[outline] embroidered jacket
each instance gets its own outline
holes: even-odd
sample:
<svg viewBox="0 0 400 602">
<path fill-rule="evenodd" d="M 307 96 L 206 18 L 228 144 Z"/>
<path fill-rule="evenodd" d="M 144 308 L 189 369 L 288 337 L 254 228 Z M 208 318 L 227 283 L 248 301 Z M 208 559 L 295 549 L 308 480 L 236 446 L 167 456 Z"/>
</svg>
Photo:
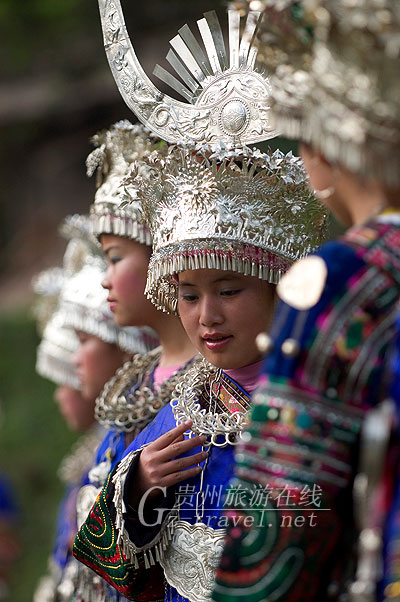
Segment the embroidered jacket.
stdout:
<svg viewBox="0 0 400 602">
<path fill-rule="evenodd" d="M 287 302 L 281 301 L 271 333 L 270 348 L 265 364 L 263 381 L 256 395 L 251 421 L 237 455 L 236 479 L 231 486 L 243 489 L 242 506 L 230 513 L 231 521 L 212 599 L 217 602 L 257 601 L 314 602 L 325 600 L 327 589 L 334 600 L 336 585 L 348 567 L 348 554 L 353 542 L 345 540 L 351 520 L 351 488 L 355 470 L 360 427 L 366 411 L 387 395 L 389 355 L 396 333 L 396 319 L 400 289 L 400 228 L 394 215 L 380 217 L 361 227 L 353 228 L 337 241 L 329 243 L 296 267 L 298 279 L 293 280 L 289 271 L 279 293 Z M 251 505 L 252 490 L 256 487 L 264 493 Z"/>
<path fill-rule="evenodd" d="M 89 484 L 85 491 L 81 490 L 81 501 L 78 501 L 78 513 L 83 521 L 87 515 L 93 503 L 108 477 L 124 456 L 127 445 L 125 435 L 120 429 L 121 424 L 128 424 L 135 411 L 141 410 L 141 420 L 134 429 L 133 423 L 129 433 L 139 433 L 145 424 L 151 422 L 152 418 L 168 400 L 174 387 L 174 382 L 192 366 L 194 359 L 189 360 L 186 364 L 182 366 L 162 384 L 163 390 L 155 392 L 153 377 L 154 371 L 158 363 L 161 352 L 160 347 L 144 355 L 135 355 L 131 362 L 124 365 L 106 385 L 103 392 L 108 405 L 105 414 L 108 419 L 108 424 L 113 423 L 115 427 L 108 431 L 98 450 L 94 467 L 89 473 Z M 122 602 L 127 599 L 118 591 L 108 586 L 106 580 L 102 580 L 84 565 L 80 563 L 76 586 L 77 600 L 84 602 Z M 144 395 L 136 399 L 135 394 L 143 389 L 147 389 L 148 397 Z"/>
<path fill-rule="evenodd" d="M 209 456 L 203 465 L 203 472 L 200 476 L 183 482 L 161 495 L 154 508 L 144 513 L 139 508 L 137 512 L 130 507 L 127 492 L 134 479 L 141 449 L 176 426 L 180 410 L 173 402 L 161 410 L 153 422 L 142 431 L 128 449 L 126 457 L 114 471 L 96 501 L 86 522 L 79 532 L 74 545 L 74 556 L 90 567 L 128 599 L 141 601 L 176 600 L 198 602 L 210 597 L 214 574 L 222 548 L 224 532 L 227 521 L 222 514 L 224 494 L 233 472 L 234 459 L 233 446 L 228 443 L 229 431 L 226 437 L 221 435 L 213 437 L 209 450 Z M 238 413 L 243 416 L 250 405 L 250 398 L 234 381 L 222 373 L 211 386 L 219 409 L 231 415 Z M 211 416 L 208 395 L 209 385 L 204 388 L 194 405 L 206 412 L 204 416 Z M 197 453 L 200 449 L 195 449 L 190 453 Z"/>
</svg>

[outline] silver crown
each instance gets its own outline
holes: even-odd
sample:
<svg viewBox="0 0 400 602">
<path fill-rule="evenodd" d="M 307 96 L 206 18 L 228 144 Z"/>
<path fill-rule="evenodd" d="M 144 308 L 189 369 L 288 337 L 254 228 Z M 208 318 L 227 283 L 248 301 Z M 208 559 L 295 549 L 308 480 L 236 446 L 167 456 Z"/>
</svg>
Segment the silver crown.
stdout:
<svg viewBox="0 0 400 602">
<path fill-rule="evenodd" d="M 73 361 L 73 356 L 78 347 L 78 339 L 73 331 L 62 326 L 62 318 L 58 310 L 59 296 L 66 279 L 66 272 L 61 268 L 52 268 L 42 272 L 33 279 L 32 286 L 37 298 L 33 307 L 33 313 L 37 320 L 38 328 L 42 338 L 37 350 L 36 365 L 36 370 L 39 375 L 59 385 L 67 385 L 79 390 L 80 384 Z"/>
<path fill-rule="evenodd" d="M 88 157 L 86 162 L 88 175 L 91 176 L 96 172 L 97 191 L 95 195 L 95 201 L 90 210 L 93 234 L 98 237 L 102 234 L 111 234 L 126 237 L 151 247 L 151 239 L 149 231 L 143 221 L 139 204 L 121 207 L 120 192 L 121 179 L 128 174 L 130 164 L 134 161 L 139 161 L 160 150 L 163 144 L 141 125 L 132 125 L 129 121 L 125 120 L 112 125 L 110 129 L 100 132 L 93 137 L 92 141 L 96 148 Z"/>
<path fill-rule="evenodd" d="M 73 330 L 64 326 L 64 317 L 59 308 L 60 295 L 68 280 L 82 268 L 89 249 L 95 253 L 99 250 L 96 241 L 92 234 L 88 216 L 75 214 L 67 216 L 60 225 L 59 232 L 68 242 L 63 259 L 63 267 L 51 268 L 42 272 L 34 278 L 32 283 L 33 289 L 37 296 L 33 309 L 42 338 L 37 350 L 36 369 L 39 374 L 58 385 L 67 385 L 80 390 L 80 384 L 73 361 L 73 356 L 78 347 L 78 340 Z"/>
<path fill-rule="evenodd" d="M 87 333 L 100 338 L 104 341 L 118 345 L 122 349 L 132 353 L 145 353 L 158 345 L 158 340 L 151 328 L 119 327 L 116 323 L 108 305 L 107 300 L 108 293 L 101 285 L 106 269 L 106 264 L 103 258 L 92 254 L 88 252 L 85 262 L 81 270 L 67 280 L 60 296 L 60 312 L 63 317 L 63 326 Z"/>
<path fill-rule="evenodd" d="M 66 279 L 79 271 L 83 267 L 89 250 L 93 254 L 100 254 L 100 247 L 92 232 L 89 216 L 85 214 L 74 214 L 66 217 L 59 226 L 59 232 L 68 242 L 63 258 L 63 266 L 64 278 Z"/>
<path fill-rule="evenodd" d="M 176 312 L 177 296 L 176 283 L 172 275 L 188 269 L 210 268 L 235 271 L 255 276 L 276 284 L 292 262 L 304 256 L 321 243 L 325 229 L 326 212 L 310 192 L 306 173 L 299 158 L 276 151 L 271 155 L 248 149 L 230 150 L 222 145 L 215 146 L 212 154 L 201 148 L 186 147 L 172 147 L 164 160 L 157 159 L 150 164 L 146 176 L 139 176 L 135 169 L 125 182 L 128 186 L 130 178 L 134 179 L 143 210 L 153 236 L 153 253 L 149 266 L 146 293 L 156 306 L 165 311 Z"/>
<path fill-rule="evenodd" d="M 88 215 L 84 214 L 71 214 L 65 218 L 59 227 L 59 234 L 68 241 L 80 241 L 84 243 L 85 247 L 90 249 L 96 254 L 99 250 L 98 242 L 93 233 L 91 223 Z"/>
<path fill-rule="evenodd" d="M 259 10 L 264 12 L 258 29 L 255 43 L 258 48 L 258 60 L 270 75 L 271 87 L 271 119 L 274 126 L 281 134 L 290 138 L 299 138 L 304 128 L 304 121 L 311 91 L 311 70 L 314 34 L 315 17 L 306 9 L 302 0 L 237 0 L 229 4 L 233 9 L 245 14 L 250 10 Z"/>
<path fill-rule="evenodd" d="M 399 72 L 400 62 L 400 2 L 391 0 L 359 0 L 352 2 L 345 0 L 304 0 L 306 6 L 314 13 L 317 24 L 312 74 L 314 81 L 309 112 L 308 130 L 305 135 L 329 160 L 338 161 L 353 171 L 363 176 L 374 175 L 389 186 L 398 187 L 400 183 L 400 84 Z"/>
<path fill-rule="evenodd" d="M 65 281 L 65 271 L 59 267 L 55 267 L 43 271 L 32 278 L 32 288 L 36 296 L 35 300 L 32 307 L 32 313 L 37 323 L 37 328 L 40 335 L 42 335 L 48 323 L 57 309 L 58 305 L 60 292 Z"/>
<path fill-rule="evenodd" d="M 63 327 L 63 317 L 60 312 L 56 312 L 49 321 L 44 330 L 42 339 L 37 349 L 36 366 L 36 370 L 39 375 L 47 379 L 60 386 L 65 385 L 80 391 L 81 386 L 73 361 L 73 357 L 79 346 L 79 342 L 75 333 L 69 328 Z"/>
<path fill-rule="evenodd" d="M 126 104 L 151 131 L 164 140 L 172 143 L 192 141 L 210 143 L 222 141 L 228 144 L 248 144 L 269 139 L 278 135 L 272 129 L 269 116 L 270 102 L 270 84 L 265 72 L 256 65 L 257 51 L 253 43 L 260 17 L 260 12 L 249 12 L 242 36 L 240 33 L 240 14 L 236 11 L 228 11 L 229 53 L 227 52 L 220 24 L 214 11 L 206 13 L 197 23 L 204 49 L 187 25 L 183 26 L 171 41 L 172 48 L 166 57 L 177 77 L 158 65 L 153 72 L 182 96 L 187 102 L 181 102 L 161 93 L 144 72 L 133 49 L 124 20 L 120 0 L 99 0 L 99 4 L 106 54 L 115 80 Z"/>
</svg>

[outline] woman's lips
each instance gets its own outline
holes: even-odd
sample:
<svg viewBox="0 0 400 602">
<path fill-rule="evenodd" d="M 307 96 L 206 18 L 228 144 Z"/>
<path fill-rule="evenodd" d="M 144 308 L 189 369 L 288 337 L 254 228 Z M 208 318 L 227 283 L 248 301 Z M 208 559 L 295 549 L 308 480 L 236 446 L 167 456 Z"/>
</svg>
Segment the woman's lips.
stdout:
<svg viewBox="0 0 400 602">
<path fill-rule="evenodd" d="M 206 347 L 210 350 L 219 350 L 229 343 L 232 338 L 232 335 L 224 335 L 215 335 L 202 337 L 204 343 Z"/>
<path fill-rule="evenodd" d="M 117 306 L 117 302 L 113 300 L 108 300 L 109 306 L 109 308 L 111 312 L 115 312 L 116 306 Z"/>
</svg>

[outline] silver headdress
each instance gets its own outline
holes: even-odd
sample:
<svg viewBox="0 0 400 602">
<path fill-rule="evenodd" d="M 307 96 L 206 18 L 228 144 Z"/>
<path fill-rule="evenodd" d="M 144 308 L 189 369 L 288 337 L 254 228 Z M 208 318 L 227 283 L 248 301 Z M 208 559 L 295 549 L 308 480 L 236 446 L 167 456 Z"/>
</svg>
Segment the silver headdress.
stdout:
<svg viewBox="0 0 400 602">
<path fill-rule="evenodd" d="M 86 255 L 88 249 L 95 254 L 99 252 L 99 247 L 98 242 L 93 233 L 89 217 L 84 214 L 73 214 L 67 216 L 60 225 L 59 230 L 60 235 L 69 242 L 63 260 L 65 271 L 73 273 L 79 270 Z"/>
<path fill-rule="evenodd" d="M 57 310 L 61 289 L 65 282 L 65 272 L 60 268 L 54 268 L 45 271 L 36 276 L 33 283 L 33 288 L 38 297 L 34 307 L 34 311 L 42 338 L 37 350 L 36 365 L 36 370 L 39 375 L 61 386 L 66 385 L 78 390 L 80 389 L 80 384 L 73 361 L 73 355 L 77 351 L 79 343 L 75 333 L 70 329 L 63 326 L 63 318 Z"/>
<path fill-rule="evenodd" d="M 76 373 L 76 369 L 73 363 L 73 358 L 79 346 L 79 342 L 77 337 L 73 330 L 64 326 L 62 317 L 59 312 L 56 312 L 47 325 L 44 331 L 42 339 L 37 349 L 36 370 L 38 374 L 60 386 L 65 385 L 80 391 L 81 385 L 79 379 Z"/>
<path fill-rule="evenodd" d="M 182 271 L 203 268 L 231 270 L 250 275 L 275 283 L 294 261 L 304 256 L 321 243 L 325 228 L 326 212 L 310 192 L 307 177 L 299 158 L 276 151 L 271 155 L 244 148 L 234 151 L 220 145 L 215 146 L 211 155 L 200 148 L 172 147 L 164 160 L 156 159 L 148 169 L 147 177 L 140 177 L 134 170 L 130 177 L 136 182 L 138 196 L 153 236 L 153 253 L 149 266 L 146 294 L 158 308 L 170 312 L 176 312 L 177 300 L 177 285 L 173 275 Z M 129 176 L 126 181 L 129 186 Z"/>
<path fill-rule="evenodd" d="M 179 77 L 176 77 L 158 65 L 154 73 L 182 96 L 187 102 L 181 102 L 161 93 L 144 72 L 133 49 L 125 24 L 120 0 L 99 0 L 99 5 L 106 53 L 112 72 L 121 94 L 127 105 L 150 130 L 162 139 L 173 143 L 189 141 L 212 143 L 221 141 L 228 144 L 248 144 L 266 140 L 276 136 L 270 124 L 270 83 L 265 73 L 256 65 L 257 51 L 253 43 L 260 16 L 259 12 L 249 13 L 242 37 L 240 33 L 240 14 L 236 11 L 229 11 L 229 54 L 226 48 L 220 24 L 214 11 L 206 13 L 198 25 L 205 52 L 187 25 L 181 28 L 178 35 L 171 40 L 172 47 L 166 58 Z"/>
<path fill-rule="evenodd" d="M 98 249 L 97 241 L 92 235 L 88 216 L 76 214 L 65 217 L 58 231 L 68 242 L 63 259 L 63 266 L 49 269 L 41 273 L 33 279 L 33 290 L 37 295 L 37 300 L 33 308 L 33 312 L 37 320 L 38 328 L 42 338 L 37 350 L 36 369 L 41 376 L 50 380 L 58 385 L 66 385 L 78 390 L 81 388 L 72 359 L 80 344 L 73 329 L 66 326 L 65 317 L 59 306 L 61 292 L 67 284 L 69 278 L 81 270 L 85 262 L 88 252 L 97 253 Z"/>
<path fill-rule="evenodd" d="M 304 134 L 330 160 L 339 162 L 360 175 L 374 175 L 389 186 L 398 187 L 400 183 L 400 59 L 400 2 L 391 0 L 359 0 L 352 2 L 345 0 L 304 0 L 309 9 L 313 9 L 317 23 L 316 32 L 317 41 L 315 45 L 312 73 L 314 81 L 309 112 L 308 130 Z"/>
<path fill-rule="evenodd" d="M 304 121 L 311 91 L 311 70 L 314 36 L 315 17 L 306 10 L 302 0 L 237 0 L 230 3 L 231 8 L 245 14 L 250 10 L 258 10 L 264 12 L 258 29 L 255 43 L 258 48 L 257 60 L 269 74 L 271 85 L 271 121 L 273 125 L 281 134 L 290 138 L 299 138 L 304 129 Z"/>
<path fill-rule="evenodd" d="M 158 345 L 158 340 L 151 328 L 121 327 L 116 324 L 107 302 L 108 293 L 101 285 L 106 269 L 106 263 L 100 255 L 94 255 L 88 250 L 83 267 L 75 274 L 68 279 L 60 295 L 60 311 L 63 317 L 63 326 L 87 333 L 100 338 L 105 341 L 114 344 L 131 353 L 145 353 Z"/>
<path fill-rule="evenodd" d="M 150 167 L 141 174 L 136 167 L 125 181 L 128 203 L 130 183 L 135 183 L 135 201 L 139 200 L 153 236 L 153 254 L 149 267 L 146 293 L 156 306 L 166 311 L 175 312 L 177 300 L 174 274 L 184 270 L 204 267 L 238 271 L 276 283 L 292 262 L 306 254 L 321 242 L 325 214 L 308 189 L 306 175 L 298 159 L 278 152 L 272 156 L 247 148 L 247 144 L 276 136 L 269 122 L 270 84 L 265 72 L 256 65 L 257 51 L 253 44 L 261 13 L 250 12 L 240 36 L 240 13 L 229 10 L 229 60 L 216 12 L 208 12 L 198 25 L 205 52 L 187 25 L 181 28 L 171 44 L 167 59 L 182 81 L 157 65 L 154 73 L 192 104 L 179 102 L 160 93 L 147 77 L 139 64 L 126 30 L 119 0 L 99 0 L 106 52 L 114 76 L 125 101 L 143 123 L 165 140 L 186 146 L 172 148 L 167 157 L 147 161 Z"/>
<path fill-rule="evenodd" d="M 129 121 L 125 120 L 115 124 L 108 130 L 100 132 L 93 137 L 92 141 L 96 148 L 88 157 L 86 162 L 88 175 L 92 176 L 96 171 L 97 179 L 97 190 L 94 203 L 90 209 L 92 229 L 96 237 L 102 234 L 111 234 L 128 238 L 149 246 L 152 244 L 150 233 L 143 221 L 139 204 L 132 204 L 122 208 L 120 196 L 120 184 L 123 177 L 127 175 L 130 163 L 144 159 L 162 147 L 163 143 L 155 137 L 141 125 L 132 125 Z"/>
<path fill-rule="evenodd" d="M 31 285 L 36 296 L 32 308 L 32 314 L 36 320 L 37 329 L 40 335 L 42 336 L 47 325 L 58 308 L 59 298 L 60 292 L 65 281 L 65 272 L 63 268 L 59 267 L 54 267 L 43 271 L 33 277 Z"/>
</svg>

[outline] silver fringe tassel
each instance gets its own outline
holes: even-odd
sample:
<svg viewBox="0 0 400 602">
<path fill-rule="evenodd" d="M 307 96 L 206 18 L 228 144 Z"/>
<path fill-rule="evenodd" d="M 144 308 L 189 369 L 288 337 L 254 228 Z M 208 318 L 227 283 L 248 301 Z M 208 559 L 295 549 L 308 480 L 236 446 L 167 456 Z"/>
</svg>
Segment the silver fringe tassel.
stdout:
<svg viewBox="0 0 400 602">
<path fill-rule="evenodd" d="M 303 122 L 301 116 L 290 115 L 289 111 L 284 113 L 284 108 L 278 105 L 271 110 L 271 127 L 279 131 L 281 135 L 294 140 L 303 138 Z"/>
<path fill-rule="evenodd" d="M 93 233 L 97 238 L 102 234 L 110 234 L 121 237 L 125 237 L 148 246 L 152 246 L 152 238 L 149 230 L 145 224 L 137 221 L 137 218 L 129 215 L 129 209 L 120 209 L 116 204 L 110 203 L 102 203 L 101 206 L 92 206 L 90 217 Z"/>
<path fill-rule="evenodd" d="M 36 370 L 39 375 L 49 380 L 59 386 L 67 386 L 77 390 L 81 390 L 81 385 L 76 373 L 75 366 L 69 361 L 57 358 L 50 354 L 43 348 L 39 348 L 36 363 Z"/>
<path fill-rule="evenodd" d="M 149 266 L 145 293 L 155 306 L 162 311 L 173 314 L 177 314 L 177 283 L 171 279 L 173 275 L 187 270 L 208 269 L 214 269 L 237 272 L 246 275 L 253 276 L 274 284 L 278 283 L 288 266 L 282 260 L 280 268 L 271 266 L 271 253 L 265 252 L 265 261 L 261 259 L 255 260 L 243 257 L 246 250 L 235 249 L 234 253 L 218 250 L 199 250 L 195 253 L 182 249 L 184 242 L 179 246 L 179 250 L 171 249 L 170 255 L 163 250 L 153 254 Z M 279 259 L 276 264 L 279 265 Z"/>
<path fill-rule="evenodd" d="M 125 529 L 124 513 L 126 512 L 123 495 L 125 484 L 125 480 L 133 459 L 143 448 L 132 452 L 126 456 L 113 476 L 113 483 L 115 487 L 113 502 L 116 513 L 117 544 L 130 563 L 132 563 L 135 569 L 138 569 L 141 561 L 143 561 L 146 569 L 147 569 L 159 562 L 173 536 L 174 530 L 174 524 L 179 516 L 178 508 L 174 507 L 168 514 L 164 520 L 156 537 L 143 548 L 136 547 L 130 539 Z"/>
<path fill-rule="evenodd" d="M 398 166 L 400 159 L 398 130 L 395 124 L 391 126 L 368 121 L 366 117 L 362 122 L 358 115 L 356 121 L 361 123 L 359 126 L 361 130 L 345 136 L 333 128 L 328 130 L 329 119 L 328 106 L 333 115 L 343 115 L 344 108 L 340 102 L 320 90 L 318 101 L 319 105 L 312 112 L 312 119 L 302 125 L 301 139 L 319 149 L 329 162 L 343 164 L 351 171 L 362 177 L 368 178 L 372 175 L 390 188 L 397 189 L 400 185 L 400 170 Z"/>
<path fill-rule="evenodd" d="M 63 304 L 63 326 L 72 329 L 85 332 L 101 339 L 106 342 L 118 345 L 123 350 L 132 353 L 146 353 L 159 343 L 156 338 L 151 335 L 152 331 L 149 329 L 142 332 L 141 328 L 130 327 L 129 330 L 120 328 L 111 318 L 107 320 L 104 318 L 104 314 L 100 311 L 96 312 L 93 308 L 89 309 L 82 305 L 76 304 L 67 305 Z"/>
</svg>

